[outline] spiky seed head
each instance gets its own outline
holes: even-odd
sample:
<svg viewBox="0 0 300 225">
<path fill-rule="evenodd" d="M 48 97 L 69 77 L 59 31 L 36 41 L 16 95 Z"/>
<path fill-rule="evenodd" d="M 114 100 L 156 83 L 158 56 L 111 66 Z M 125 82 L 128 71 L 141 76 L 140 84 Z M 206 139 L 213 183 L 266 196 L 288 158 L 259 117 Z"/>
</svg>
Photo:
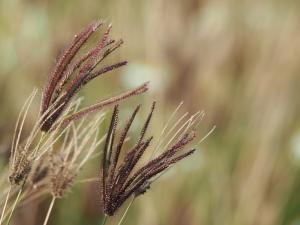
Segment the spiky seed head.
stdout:
<svg viewBox="0 0 300 225">
<path fill-rule="evenodd" d="M 59 155 L 52 155 L 50 161 L 50 169 L 49 173 L 50 179 L 51 192 L 54 197 L 57 198 L 62 198 L 72 185 L 75 178 L 77 174 L 75 172 L 72 168 L 72 164 L 69 163 L 64 161 L 63 160 Z"/>
<path fill-rule="evenodd" d="M 83 31 L 76 35 L 58 59 L 50 74 L 43 93 L 41 113 L 44 117 L 43 121 L 41 121 L 41 130 L 47 132 L 53 131 L 53 127 L 57 128 L 57 123 L 60 119 L 67 106 L 75 95 L 79 92 L 82 87 L 92 80 L 101 75 L 119 68 L 127 64 L 127 61 L 122 61 L 97 69 L 97 66 L 100 65 L 107 56 L 112 53 L 122 45 L 123 41 L 121 39 L 117 41 L 110 39 L 109 35 L 112 27 L 109 26 L 102 38 L 96 45 L 81 57 L 77 57 L 81 48 L 88 40 L 91 36 L 103 23 L 99 21 L 96 21 L 87 26 Z M 129 94 L 126 93 L 119 96 L 102 101 L 92 106 L 87 108 L 82 111 L 76 112 L 64 120 L 62 124 L 64 126 L 74 120 L 78 119 L 91 113 L 100 110 L 106 106 L 112 105 L 129 97 L 140 94 L 148 90 L 146 88 L 133 89 Z"/>
<path fill-rule="evenodd" d="M 19 185 L 23 184 L 26 179 L 31 171 L 32 165 L 32 159 L 29 155 L 29 152 L 25 149 L 23 145 L 19 145 L 16 151 L 14 152 L 15 156 L 15 160 L 13 165 L 11 165 L 11 171 L 9 176 L 9 180 L 12 185 Z"/>
<path fill-rule="evenodd" d="M 137 143 L 130 149 L 126 151 L 123 161 L 120 160 L 120 154 L 123 149 L 123 144 L 129 129 L 138 111 L 139 105 L 134 111 L 132 115 L 126 124 L 124 129 L 115 146 L 113 141 L 116 140 L 116 134 L 115 130 L 117 125 L 118 111 L 119 113 L 118 106 L 116 106 L 113 112 L 105 146 L 104 146 L 100 169 L 100 188 L 101 194 L 100 198 L 103 207 L 103 211 L 106 215 L 113 216 L 115 213 L 130 196 L 136 197 L 142 195 L 149 189 L 154 177 L 164 171 L 172 165 L 194 153 L 195 150 L 184 151 L 185 146 L 194 139 L 194 132 L 184 134 L 177 142 L 163 153 L 151 160 L 143 166 L 136 170 L 135 168 L 145 152 L 151 145 L 152 137 L 144 138 L 149 127 L 155 106 L 155 101 L 152 106 L 149 114 L 140 133 Z"/>
</svg>

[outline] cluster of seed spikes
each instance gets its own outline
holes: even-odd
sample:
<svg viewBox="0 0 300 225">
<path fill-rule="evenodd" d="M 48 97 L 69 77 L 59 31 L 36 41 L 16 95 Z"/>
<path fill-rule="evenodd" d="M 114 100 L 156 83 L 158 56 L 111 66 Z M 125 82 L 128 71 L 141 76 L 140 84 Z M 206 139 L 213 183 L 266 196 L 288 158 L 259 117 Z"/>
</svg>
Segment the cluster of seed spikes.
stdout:
<svg viewBox="0 0 300 225">
<path fill-rule="evenodd" d="M 52 195 L 56 198 L 61 198 L 64 194 L 72 185 L 77 174 L 75 172 L 72 168 L 69 168 L 70 166 L 69 162 L 65 162 L 62 158 L 54 157 L 56 158 L 52 158 L 50 165 L 51 171 L 50 169 L 51 181 L 50 179 L 51 189 Z"/>
<path fill-rule="evenodd" d="M 41 112 L 45 119 L 42 121 L 41 130 L 47 132 L 53 130 L 55 124 L 67 105 L 80 89 L 90 81 L 99 76 L 127 64 L 127 62 L 123 61 L 110 65 L 104 66 L 99 69 L 97 67 L 105 58 L 121 46 L 124 41 L 120 40 L 117 41 L 110 38 L 109 35 L 112 27 L 110 25 L 97 45 L 81 56 L 78 56 L 80 50 L 96 30 L 104 24 L 100 21 L 96 21 L 87 26 L 83 31 L 76 35 L 57 60 L 50 74 L 43 93 Z M 109 98 L 102 101 L 68 116 L 60 125 L 64 126 L 65 125 L 84 116 L 89 113 L 100 110 L 104 107 L 115 103 L 131 96 L 140 94 L 148 90 L 148 83 L 144 83 L 144 84 L 132 90 L 115 97 Z"/>
<path fill-rule="evenodd" d="M 50 181 L 50 187 L 53 198 L 62 198 L 64 195 L 73 184 L 75 178 L 84 165 L 90 158 L 95 150 L 102 142 L 104 138 L 98 140 L 99 136 L 99 126 L 102 122 L 105 114 L 100 114 L 100 116 L 95 116 L 95 119 L 93 119 L 87 124 L 80 126 L 73 126 L 72 133 L 70 129 L 67 135 L 66 133 L 64 142 L 59 151 L 51 154 L 50 159 L 49 171 Z"/>
<path fill-rule="evenodd" d="M 32 164 L 30 157 L 27 154 L 27 152 L 22 145 L 20 145 L 17 151 L 19 151 L 19 154 L 17 154 L 15 159 L 14 168 L 12 169 L 12 173 L 10 174 L 9 179 L 10 183 L 13 184 L 19 185 L 26 179 L 28 175 L 31 170 Z"/>
<path fill-rule="evenodd" d="M 102 158 L 100 176 L 101 201 L 104 213 L 109 216 L 113 216 L 120 206 L 131 196 L 136 197 L 144 193 L 149 189 L 154 177 L 162 172 L 175 163 L 194 153 L 195 149 L 184 151 L 184 147 L 194 139 L 195 135 L 194 131 L 184 134 L 177 140 L 175 144 L 155 158 L 151 160 L 143 166 L 138 169 L 135 168 L 150 145 L 153 137 L 145 138 L 145 135 L 151 120 L 152 115 L 155 107 L 155 102 L 154 102 L 147 119 L 141 131 L 138 141 L 130 150 L 126 152 L 121 163 L 120 156 L 123 149 L 123 145 L 134 119 L 140 108 L 140 105 L 136 108 L 121 133 L 116 145 L 114 144 L 116 136 L 116 130 L 118 122 L 118 106 L 115 106 L 107 135 Z"/>
</svg>

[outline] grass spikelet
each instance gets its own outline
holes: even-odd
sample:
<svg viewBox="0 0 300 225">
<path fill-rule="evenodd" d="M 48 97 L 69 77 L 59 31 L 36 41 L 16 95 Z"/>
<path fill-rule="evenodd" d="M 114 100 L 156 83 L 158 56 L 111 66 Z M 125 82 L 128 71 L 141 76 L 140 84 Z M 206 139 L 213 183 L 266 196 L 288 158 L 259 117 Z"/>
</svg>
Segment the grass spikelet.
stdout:
<svg viewBox="0 0 300 225">
<path fill-rule="evenodd" d="M 151 120 L 155 107 L 155 101 L 152 105 L 150 112 L 141 130 L 137 143 L 125 153 L 123 160 L 120 160 L 120 154 L 123 149 L 123 143 L 136 115 L 139 110 L 140 106 L 135 109 L 125 126 L 118 141 L 114 144 L 115 139 L 118 114 L 118 106 L 115 106 L 112 116 L 110 126 L 103 151 L 100 169 L 100 182 L 101 200 L 104 214 L 108 216 L 113 216 L 116 212 L 124 203 L 128 199 L 133 195 L 134 198 L 144 193 L 149 189 L 154 177 L 155 177 L 172 165 L 194 153 L 195 149 L 185 151 L 185 147 L 195 138 L 195 132 L 187 132 L 182 137 L 177 139 L 176 143 L 158 156 L 136 170 L 135 168 L 147 149 L 150 147 L 153 137 L 144 138 L 151 122 Z"/>
<path fill-rule="evenodd" d="M 91 36 L 103 23 L 99 21 L 96 21 L 87 26 L 83 31 L 76 35 L 74 38 L 58 59 L 51 72 L 49 75 L 48 81 L 43 92 L 41 112 L 42 115 L 46 114 L 45 118 L 41 123 L 41 130 L 45 132 L 51 132 L 58 126 L 53 127 L 59 119 L 67 106 L 78 92 L 90 81 L 101 75 L 119 68 L 127 64 L 127 61 L 123 61 L 104 66 L 99 69 L 96 69 L 103 61 L 107 57 L 123 44 L 123 40 L 114 40 L 109 37 L 112 27 L 110 24 L 103 36 L 95 46 L 82 56 L 77 56 L 80 49 L 88 40 Z M 112 105 L 129 97 L 143 93 L 148 90 L 143 85 L 144 89 L 140 87 L 122 95 L 105 100 L 83 110 L 72 114 L 62 123 L 65 125 L 72 121 L 83 117 L 92 112 L 101 110 L 105 106 Z"/>
</svg>

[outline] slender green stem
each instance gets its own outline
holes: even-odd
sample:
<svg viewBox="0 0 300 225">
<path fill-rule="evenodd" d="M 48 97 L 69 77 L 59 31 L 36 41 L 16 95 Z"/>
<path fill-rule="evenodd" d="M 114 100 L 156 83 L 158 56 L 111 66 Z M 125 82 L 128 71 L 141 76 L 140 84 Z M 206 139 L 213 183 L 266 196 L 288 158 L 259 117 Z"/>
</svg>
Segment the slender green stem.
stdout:
<svg viewBox="0 0 300 225">
<path fill-rule="evenodd" d="M 134 201 L 135 197 L 134 196 L 128 205 L 119 222 L 118 225 L 121 225 L 127 214 Z"/>
<path fill-rule="evenodd" d="M 47 214 L 44 221 L 43 225 L 47 225 L 50 215 L 54 205 L 56 197 L 55 199 L 54 195 L 49 206 Z"/>
<path fill-rule="evenodd" d="M 101 225 L 105 225 L 108 217 L 109 216 L 105 215 L 101 223 Z"/>
<path fill-rule="evenodd" d="M 5 213 L 4 214 L 3 221 L 5 221 L 9 216 L 14 207 L 15 206 L 11 204 L 9 208 L 8 206 L 7 209 Z M 25 194 L 23 190 L 20 196 L 18 201 L 20 202 L 25 197 L 27 193 L 25 191 Z M 12 192 L 13 194 L 12 190 L 10 195 L 12 196 Z"/>
<path fill-rule="evenodd" d="M 12 187 L 11 185 L 10 185 L 7 195 L 5 201 L 2 211 L 0 221 L 0 225 L 2 224 L 5 212 L 9 198 Z"/>
<path fill-rule="evenodd" d="M 9 225 L 14 211 L 18 202 L 23 189 L 22 187 L 19 191 L 15 201 L 13 205 L 13 207 L 9 215 L 6 225 Z"/>
</svg>

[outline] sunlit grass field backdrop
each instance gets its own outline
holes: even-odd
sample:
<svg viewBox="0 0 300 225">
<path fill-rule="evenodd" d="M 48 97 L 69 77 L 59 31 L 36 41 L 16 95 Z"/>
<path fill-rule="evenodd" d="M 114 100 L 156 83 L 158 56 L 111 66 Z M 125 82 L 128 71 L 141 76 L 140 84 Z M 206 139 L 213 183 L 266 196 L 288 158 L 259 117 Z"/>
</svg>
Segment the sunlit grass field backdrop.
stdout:
<svg viewBox="0 0 300 225">
<path fill-rule="evenodd" d="M 157 100 L 158 108 L 151 131 L 159 135 L 164 124 L 180 102 L 184 102 L 181 113 L 204 110 L 206 115 L 201 124 L 199 134 L 203 136 L 216 124 L 216 129 L 200 146 L 195 156 L 181 163 L 163 176 L 161 180 L 154 184 L 149 192 L 135 201 L 123 224 L 159 225 L 300 225 L 300 41 L 300 2 L 293 0 L 282 1 L 278 0 L 153 0 L 149 1 L 127 0 L 0 0 L 0 148 L 2 165 L 6 163 L 16 118 L 25 99 L 35 86 L 42 89 L 48 73 L 62 47 L 74 34 L 92 20 L 101 19 L 113 24 L 113 36 L 123 38 L 125 44 L 111 59 L 129 60 L 128 66 L 100 78 L 85 87 L 80 94 L 85 96 L 84 104 L 90 104 L 104 97 L 136 86 L 144 81 L 151 80 L 150 93 L 122 103 L 122 107 L 130 109 L 138 103 L 145 105 L 145 111 L 153 100 Z M 97 183 L 77 184 L 66 197 L 56 204 L 49 224 L 62 225 L 98 224 L 102 215 L 99 205 Z M 17 210 L 13 224 L 41 224 L 49 203 L 48 198 Z M 95 159 L 84 170 L 86 177 L 98 176 L 99 159 Z M 118 215 L 107 224 L 115 224 L 121 219 Z M 38 111 L 39 102 L 35 102 L 32 111 Z M 33 123 L 37 114 L 33 113 L 28 116 Z M 31 125 L 29 121 L 26 125 L 29 132 Z"/>
</svg>

